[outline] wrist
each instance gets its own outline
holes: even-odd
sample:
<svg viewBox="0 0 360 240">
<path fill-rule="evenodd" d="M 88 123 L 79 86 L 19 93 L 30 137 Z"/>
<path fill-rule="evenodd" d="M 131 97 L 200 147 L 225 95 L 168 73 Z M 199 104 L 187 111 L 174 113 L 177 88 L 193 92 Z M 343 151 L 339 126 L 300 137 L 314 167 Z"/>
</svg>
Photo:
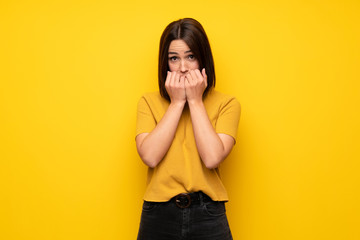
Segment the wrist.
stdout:
<svg viewBox="0 0 360 240">
<path fill-rule="evenodd" d="M 203 105 L 203 103 L 202 99 L 190 99 L 192 100 L 187 100 L 187 101 L 189 105 L 189 107 L 192 106 L 199 106 Z"/>
<path fill-rule="evenodd" d="M 176 101 L 172 101 L 170 102 L 170 106 L 174 107 L 178 107 L 183 108 L 186 102 L 186 100 L 178 100 Z"/>
</svg>

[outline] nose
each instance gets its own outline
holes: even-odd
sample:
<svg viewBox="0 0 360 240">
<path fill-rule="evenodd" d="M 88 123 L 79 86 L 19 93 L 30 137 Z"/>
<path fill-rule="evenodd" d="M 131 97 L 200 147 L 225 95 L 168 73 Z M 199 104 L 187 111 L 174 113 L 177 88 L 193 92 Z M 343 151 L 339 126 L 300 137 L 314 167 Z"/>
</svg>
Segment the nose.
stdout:
<svg viewBox="0 0 360 240">
<path fill-rule="evenodd" d="M 187 65 L 185 61 L 181 61 L 180 65 L 181 63 L 180 69 L 181 73 L 187 73 L 188 69 Z"/>
</svg>

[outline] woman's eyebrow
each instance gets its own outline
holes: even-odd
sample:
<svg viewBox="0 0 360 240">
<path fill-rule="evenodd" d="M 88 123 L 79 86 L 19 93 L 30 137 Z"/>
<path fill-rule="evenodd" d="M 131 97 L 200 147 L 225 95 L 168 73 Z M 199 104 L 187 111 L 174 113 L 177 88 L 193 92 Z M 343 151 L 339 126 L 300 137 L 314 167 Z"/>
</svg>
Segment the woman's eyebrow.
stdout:
<svg viewBox="0 0 360 240">
<path fill-rule="evenodd" d="M 176 52 L 168 52 L 168 54 L 179 54 Z M 187 50 L 189 51 L 185 51 L 185 53 L 189 53 L 193 51 L 191 50 Z"/>
</svg>

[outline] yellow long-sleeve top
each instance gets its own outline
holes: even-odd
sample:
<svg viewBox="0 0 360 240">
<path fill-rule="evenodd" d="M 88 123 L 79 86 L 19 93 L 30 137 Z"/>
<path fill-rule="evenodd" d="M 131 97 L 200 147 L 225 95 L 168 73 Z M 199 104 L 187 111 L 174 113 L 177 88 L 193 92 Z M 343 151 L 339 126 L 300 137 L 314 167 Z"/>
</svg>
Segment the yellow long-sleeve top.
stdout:
<svg viewBox="0 0 360 240">
<path fill-rule="evenodd" d="M 225 188 L 221 180 L 219 168 L 213 169 L 206 168 L 201 159 L 197 150 L 189 109 L 186 103 L 183 111 L 172 143 L 167 153 L 159 164 L 154 168 L 148 168 L 147 188 L 144 197 L 145 201 L 164 202 L 169 200 L 174 196 L 181 193 L 201 191 L 208 195 L 215 201 L 228 201 L 228 196 Z M 221 133 L 229 135 L 236 139 L 237 132 L 240 115 L 240 103 L 233 97 L 213 90 L 208 93 L 203 102 L 212 125 L 217 133 Z M 167 110 L 170 104 L 166 99 L 162 98 L 159 92 L 144 94 L 138 102 L 137 121 L 136 135 L 147 132 L 150 133 L 161 119 Z"/>
</svg>

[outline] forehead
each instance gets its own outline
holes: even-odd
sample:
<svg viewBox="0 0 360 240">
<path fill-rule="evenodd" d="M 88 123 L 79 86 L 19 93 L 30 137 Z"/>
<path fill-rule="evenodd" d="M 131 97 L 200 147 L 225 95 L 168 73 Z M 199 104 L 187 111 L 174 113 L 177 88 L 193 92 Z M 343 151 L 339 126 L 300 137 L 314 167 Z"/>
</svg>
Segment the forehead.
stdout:
<svg viewBox="0 0 360 240">
<path fill-rule="evenodd" d="M 169 52 L 172 52 L 183 53 L 187 52 L 191 50 L 185 42 L 186 41 L 184 41 L 180 39 L 175 39 L 177 40 L 174 40 L 170 43 L 169 48 Z"/>
</svg>

